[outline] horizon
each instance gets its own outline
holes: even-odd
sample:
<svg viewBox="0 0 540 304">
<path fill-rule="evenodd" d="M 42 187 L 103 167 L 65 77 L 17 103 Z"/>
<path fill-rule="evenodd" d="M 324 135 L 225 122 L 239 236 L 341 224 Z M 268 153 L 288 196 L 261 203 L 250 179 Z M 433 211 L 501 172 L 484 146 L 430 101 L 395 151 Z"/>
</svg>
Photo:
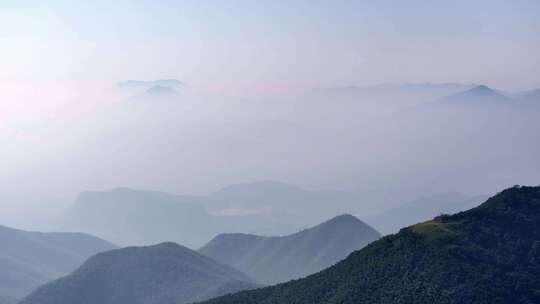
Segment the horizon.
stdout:
<svg viewBox="0 0 540 304">
<path fill-rule="evenodd" d="M 535 72 L 539 67 L 538 56 L 531 51 L 540 47 L 539 20 L 540 3 L 533 1 L 456 1 L 444 4 L 434 4 L 419 0 L 414 3 L 400 4 L 376 1 L 341 1 L 337 3 L 294 1 L 285 6 L 269 1 L 251 3 L 239 1 L 202 4 L 196 1 L 143 1 L 126 5 L 122 2 L 111 3 L 100 1 L 91 4 L 45 1 L 31 1 L 0 5 L 0 16 L 6 24 L 0 34 L 5 46 L 0 61 L 4 67 L 0 80 L 65 80 L 117 82 L 128 79 L 148 79 L 173 78 L 201 87 L 236 87 L 235 84 L 305 86 L 352 84 L 366 86 L 381 83 L 428 82 L 454 82 L 481 83 L 507 90 L 519 90 L 540 86 L 540 80 Z M 43 48 L 40 53 L 29 52 L 29 47 Z M 68 49 L 71 57 L 62 56 Z M 444 48 L 451 45 L 451 53 Z"/>
</svg>

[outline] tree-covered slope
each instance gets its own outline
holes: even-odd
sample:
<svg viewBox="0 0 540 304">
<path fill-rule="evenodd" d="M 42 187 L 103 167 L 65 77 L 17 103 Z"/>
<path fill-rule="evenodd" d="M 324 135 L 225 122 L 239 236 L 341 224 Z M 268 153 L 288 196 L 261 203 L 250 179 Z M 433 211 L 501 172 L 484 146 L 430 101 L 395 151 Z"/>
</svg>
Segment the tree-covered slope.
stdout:
<svg viewBox="0 0 540 304">
<path fill-rule="evenodd" d="M 108 242 L 87 234 L 75 233 L 47 233 L 24 231 L 0 226 L 0 270 L 0 302 L 12 302 L 25 296 L 35 288 L 44 283 L 64 275 L 76 269 L 88 258 L 96 253 L 116 248 Z"/>
<path fill-rule="evenodd" d="M 254 282 L 244 274 L 187 248 L 173 243 L 164 243 L 147 247 L 131 247 L 110 251 L 96 255 L 88 260 L 76 271 L 65 277 L 44 285 L 22 300 L 21 304 L 152 304 L 175 304 L 199 301 L 232 292 L 257 287 Z"/>
<path fill-rule="evenodd" d="M 347 259 L 328 269 L 303 279 L 253 291 L 242 292 L 211 300 L 207 304 L 290 303 L 301 304 L 334 303 L 487 303 L 540 303 L 540 187 L 515 187 L 503 191 L 476 208 L 449 216 L 441 216 L 429 221 L 402 229 L 398 234 L 387 236 L 350 255 Z"/>
<path fill-rule="evenodd" d="M 306 276 L 328 267 L 343 259 L 352 252 L 361 248 L 382 236 L 377 231 L 354 216 L 345 214 L 338 216 L 316 226 L 291 235 L 278 237 L 270 237 L 242 234 L 220 234 L 199 250 L 199 252 L 242 271 L 263 284 L 274 284 Z"/>
</svg>

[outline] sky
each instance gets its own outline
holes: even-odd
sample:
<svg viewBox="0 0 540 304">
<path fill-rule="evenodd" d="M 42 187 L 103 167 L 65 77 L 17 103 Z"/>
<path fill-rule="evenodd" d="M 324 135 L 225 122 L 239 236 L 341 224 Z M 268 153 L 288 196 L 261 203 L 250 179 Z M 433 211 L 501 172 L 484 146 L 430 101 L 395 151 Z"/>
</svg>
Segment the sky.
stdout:
<svg viewBox="0 0 540 304">
<path fill-rule="evenodd" d="M 4 84 L 77 82 L 110 83 L 127 79 L 146 79 L 175 78 L 194 86 L 234 94 L 252 91 L 276 91 L 299 87 L 414 82 L 447 82 L 482 83 L 502 89 L 519 90 L 540 87 L 540 2 L 533 0 L 504 1 L 500 0 L 454 1 L 300 1 L 242 1 L 238 0 L 194 1 L 12 1 L 0 0 L 0 82 Z"/>
</svg>

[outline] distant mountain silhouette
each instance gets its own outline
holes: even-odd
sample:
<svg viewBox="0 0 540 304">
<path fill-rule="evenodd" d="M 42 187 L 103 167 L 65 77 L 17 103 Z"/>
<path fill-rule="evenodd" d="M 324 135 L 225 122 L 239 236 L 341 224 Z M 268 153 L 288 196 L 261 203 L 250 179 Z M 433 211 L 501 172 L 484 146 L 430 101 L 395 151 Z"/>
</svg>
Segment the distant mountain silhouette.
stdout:
<svg viewBox="0 0 540 304">
<path fill-rule="evenodd" d="M 197 204 L 197 198 L 177 195 L 160 192 L 135 190 L 127 188 L 117 188 L 107 191 L 89 191 L 81 193 L 73 206 L 68 211 L 64 219 L 63 230 L 89 232 L 122 245 L 145 245 L 168 241 L 174 241 L 187 246 L 197 246 L 204 239 L 210 239 L 214 234 L 214 229 L 200 224 L 208 222 L 209 216 L 205 211 L 204 206 Z"/>
<path fill-rule="evenodd" d="M 81 193 L 72 207 L 66 213 L 61 226 L 62 230 L 87 232 L 109 240 L 120 245 L 148 245 L 168 241 L 173 241 L 191 248 L 198 248 L 220 233 L 227 232 L 238 232 L 265 235 L 280 235 L 289 234 L 314 225 L 328 218 L 328 214 L 337 214 L 350 212 L 359 213 L 370 207 L 357 203 L 365 201 L 378 202 L 372 195 L 368 199 L 353 193 L 334 191 L 312 191 L 277 182 L 266 181 L 233 185 L 206 196 L 185 196 L 153 191 L 145 191 L 126 188 L 118 188 L 106 191 L 89 191 Z M 309 209 L 309 213 L 304 212 Z"/>
<path fill-rule="evenodd" d="M 141 103 L 148 102 L 152 105 L 156 102 L 177 102 L 180 97 L 179 93 L 175 90 L 171 88 L 164 86 L 153 86 L 143 92 L 128 98 L 128 101 Z"/>
<path fill-rule="evenodd" d="M 362 200 L 362 196 L 355 193 L 326 190 L 313 191 L 276 181 L 257 181 L 246 183 L 230 185 L 208 196 L 206 201 L 209 209 L 217 213 L 222 212 L 255 213 L 264 214 L 273 218 L 280 218 L 299 223 L 299 227 L 305 227 L 317 224 L 327 219 L 329 214 L 349 213 L 354 212 L 358 214 L 364 205 L 359 206 L 358 202 Z M 309 215 L 304 211 L 309 210 Z"/>
<path fill-rule="evenodd" d="M 161 192 L 137 190 L 126 188 L 117 188 L 106 191 L 89 191 L 81 193 L 72 207 L 65 214 L 62 225 L 62 231 L 79 231 L 91 233 L 109 240 L 121 245 L 148 245 L 168 241 L 173 241 L 192 248 L 198 248 L 216 235 L 223 232 L 276 233 L 289 232 L 300 228 L 288 226 L 287 220 L 283 220 L 280 216 L 274 217 L 256 212 L 252 214 L 241 209 L 229 209 L 232 197 L 216 195 L 206 196 L 183 196 Z M 252 201 L 255 209 L 259 208 L 256 200 L 238 201 L 238 205 Z M 224 214 L 213 214 L 221 210 Z M 272 198 L 269 192 L 266 198 Z M 264 197 L 264 192 L 259 194 Z"/>
<path fill-rule="evenodd" d="M 438 103 L 453 104 L 468 104 L 483 105 L 501 103 L 505 104 L 512 101 L 512 99 L 484 85 L 480 85 L 471 89 L 458 93 L 448 96 L 437 101 Z"/>
<path fill-rule="evenodd" d="M 244 274 L 230 267 L 219 263 L 194 251 L 174 243 L 164 243 L 147 247 L 129 247 L 98 254 L 89 259 L 78 269 L 70 275 L 44 285 L 22 300 L 20 304 L 163 304 L 177 304 L 194 302 L 245 289 L 258 287 L 251 279 Z"/>
<path fill-rule="evenodd" d="M 173 89 L 165 86 L 153 86 L 146 91 L 146 94 L 153 95 L 161 95 L 174 94 L 177 92 Z"/>
<path fill-rule="evenodd" d="M 229 208 L 241 210 L 263 212 L 278 212 L 279 209 L 286 210 L 281 207 L 289 206 L 292 208 L 303 208 L 306 204 L 314 204 L 316 194 L 294 186 L 279 182 L 273 181 L 259 181 L 247 183 L 230 185 L 210 195 L 209 198 L 215 200 L 214 204 L 218 209 L 225 208 Z M 296 204 L 291 204 L 292 200 Z"/>
<path fill-rule="evenodd" d="M 39 285 L 68 273 L 78 267 L 89 257 L 97 253 L 115 248 L 115 246 L 105 241 L 89 235 L 77 233 L 46 233 L 23 231 L 0 226 L 0 243 L 3 244 L 0 253 L 0 302 L 14 301 L 26 295 Z"/>
<path fill-rule="evenodd" d="M 540 303 L 540 187 L 513 187 L 494 196 L 478 207 L 452 215 L 441 216 L 429 221 L 401 229 L 399 233 L 385 237 L 354 253 L 334 266 L 306 278 L 252 291 L 246 291 L 210 300 L 207 304 L 259 304 L 263 303 L 300 304 L 404 303 L 433 304 L 475 303 L 480 304 L 503 303 Z"/>
<path fill-rule="evenodd" d="M 332 265 L 345 257 L 352 252 L 361 248 L 380 237 L 378 232 L 352 215 L 344 214 L 316 226 L 288 236 L 276 237 L 267 237 L 244 234 L 220 234 L 199 250 L 199 252 L 242 271 L 264 284 L 274 284 L 302 277 L 314 273 Z"/>
<path fill-rule="evenodd" d="M 442 214 L 451 214 L 466 210 L 476 206 L 487 199 L 487 196 L 468 196 L 463 194 L 452 192 L 447 193 L 442 193 L 420 198 L 406 203 L 398 207 L 389 209 L 365 219 L 384 234 L 395 233 L 401 228 L 407 226 L 429 219 Z"/>
</svg>

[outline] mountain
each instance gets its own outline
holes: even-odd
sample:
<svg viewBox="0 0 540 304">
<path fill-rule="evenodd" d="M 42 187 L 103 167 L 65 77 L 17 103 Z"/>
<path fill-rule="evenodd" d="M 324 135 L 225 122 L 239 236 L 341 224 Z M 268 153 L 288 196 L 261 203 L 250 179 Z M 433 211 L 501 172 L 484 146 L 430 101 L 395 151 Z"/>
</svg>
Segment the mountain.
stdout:
<svg viewBox="0 0 540 304">
<path fill-rule="evenodd" d="M 417 223 L 425 219 L 432 218 L 439 215 L 455 213 L 469 209 L 478 205 L 488 197 L 484 196 L 470 196 L 454 192 L 442 193 L 416 199 L 406 203 L 398 207 L 389 209 L 369 217 L 365 220 L 384 234 L 395 233 L 401 228 L 407 226 Z"/>
<path fill-rule="evenodd" d="M 168 241 L 173 241 L 191 248 L 199 248 L 219 233 L 226 232 L 230 233 L 237 232 L 262 235 L 287 235 L 319 223 L 327 219 L 329 214 L 351 213 L 356 214 L 367 214 L 378 203 L 384 199 L 374 195 L 360 195 L 352 193 L 336 191 L 313 191 L 277 182 L 265 181 L 232 185 L 208 195 L 194 196 L 179 195 L 161 192 L 119 188 L 103 191 L 88 191 L 81 193 L 75 202 L 63 216 L 61 227 L 62 231 L 75 231 L 86 232 L 106 239 L 120 245 L 148 245 Z"/>
<path fill-rule="evenodd" d="M 167 241 L 174 241 L 189 246 L 196 246 L 215 235 L 215 230 L 207 225 L 200 225 L 200 223 L 212 223 L 209 216 L 205 211 L 204 207 L 197 203 L 197 198 L 177 195 L 160 192 L 136 190 L 125 188 L 117 188 L 106 191 L 89 191 L 81 193 L 74 204 L 68 211 L 64 218 L 62 230 L 88 232 L 122 245 L 147 245 Z"/>
<path fill-rule="evenodd" d="M 98 254 L 90 258 L 78 269 L 70 275 L 44 285 L 22 300 L 19 304 L 97 304 L 177 304 L 203 300 L 215 296 L 250 288 L 259 287 L 249 278 L 240 272 L 189 249 L 174 243 L 164 243 L 147 247 L 129 247 Z"/>
<path fill-rule="evenodd" d="M 162 192 L 138 190 L 126 188 L 117 188 L 106 191 L 87 191 L 80 194 L 76 201 L 64 215 L 61 226 L 62 231 L 76 231 L 87 232 L 104 238 L 121 245 L 147 245 L 170 241 L 176 242 L 191 248 L 198 248 L 216 235 L 222 232 L 277 233 L 287 232 L 298 228 L 279 218 L 270 217 L 264 214 L 235 213 L 226 207 L 227 197 L 211 196 L 184 196 Z"/>
<path fill-rule="evenodd" d="M 481 105 L 504 104 L 512 101 L 512 99 L 484 85 L 480 85 L 471 89 L 461 92 L 450 95 L 441 99 L 437 101 L 438 103 L 453 104 L 466 104 Z"/>
<path fill-rule="evenodd" d="M 157 85 L 146 90 L 146 94 L 157 96 L 159 95 L 163 95 L 176 94 L 176 91 L 173 89 L 165 86 L 161 86 Z"/>
<path fill-rule="evenodd" d="M 200 249 L 199 252 L 242 271 L 249 275 L 259 282 L 265 284 L 273 284 L 299 278 L 319 271 L 334 264 L 352 252 L 363 247 L 381 236 L 378 232 L 352 215 L 341 215 L 314 227 L 288 236 L 276 237 L 267 237 L 243 234 L 220 234 Z"/>
<path fill-rule="evenodd" d="M 45 233 L 24 231 L 0 226 L 0 243 L 4 244 L 0 252 L 0 303 L 13 301 L 26 295 L 39 285 L 64 275 L 72 271 L 82 264 L 87 258 L 97 253 L 115 248 L 115 246 L 105 241 L 89 235 L 76 233 Z"/>
<path fill-rule="evenodd" d="M 213 214 L 230 216 L 235 215 L 251 215 L 267 219 L 276 226 L 273 230 L 266 229 L 261 233 L 254 233 L 268 236 L 281 235 L 288 235 L 308 227 L 314 226 L 328 219 L 328 215 L 341 214 L 357 214 L 363 217 L 374 214 L 384 209 L 399 206 L 405 201 L 417 198 L 417 192 L 413 191 L 409 192 L 398 189 L 389 189 L 363 192 L 359 193 L 335 190 L 311 190 L 277 181 L 265 180 L 259 181 L 229 185 L 205 197 L 203 201 L 208 211 Z M 283 225 L 287 225 L 286 229 L 274 229 Z"/>
<path fill-rule="evenodd" d="M 478 207 L 452 215 L 444 215 L 425 222 L 402 229 L 398 234 L 387 236 L 354 253 L 336 265 L 306 278 L 266 288 L 229 295 L 205 302 L 211 304 L 290 303 L 301 304 L 333 303 L 337 304 L 362 303 L 443 303 L 447 304 L 460 303 L 540 303 L 540 187 L 523 187 L 515 186 L 494 196 Z"/>
<path fill-rule="evenodd" d="M 383 195 L 379 193 L 355 193 L 343 191 L 323 190 L 311 190 L 275 181 L 258 181 L 246 183 L 233 184 L 211 194 L 204 200 L 209 211 L 216 214 L 257 214 L 276 219 L 281 219 L 291 223 L 297 223 L 296 228 L 303 228 L 315 225 L 327 219 L 329 214 L 339 214 L 344 213 L 365 214 L 373 212 L 379 203 L 388 199 L 389 195 Z"/>
<path fill-rule="evenodd" d="M 178 97 L 179 95 L 177 91 L 169 87 L 156 85 L 151 87 L 143 92 L 134 96 L 128 99 L 135 101 L 139 101 L 166 100 L 170 100 Z"/>
</svg>

